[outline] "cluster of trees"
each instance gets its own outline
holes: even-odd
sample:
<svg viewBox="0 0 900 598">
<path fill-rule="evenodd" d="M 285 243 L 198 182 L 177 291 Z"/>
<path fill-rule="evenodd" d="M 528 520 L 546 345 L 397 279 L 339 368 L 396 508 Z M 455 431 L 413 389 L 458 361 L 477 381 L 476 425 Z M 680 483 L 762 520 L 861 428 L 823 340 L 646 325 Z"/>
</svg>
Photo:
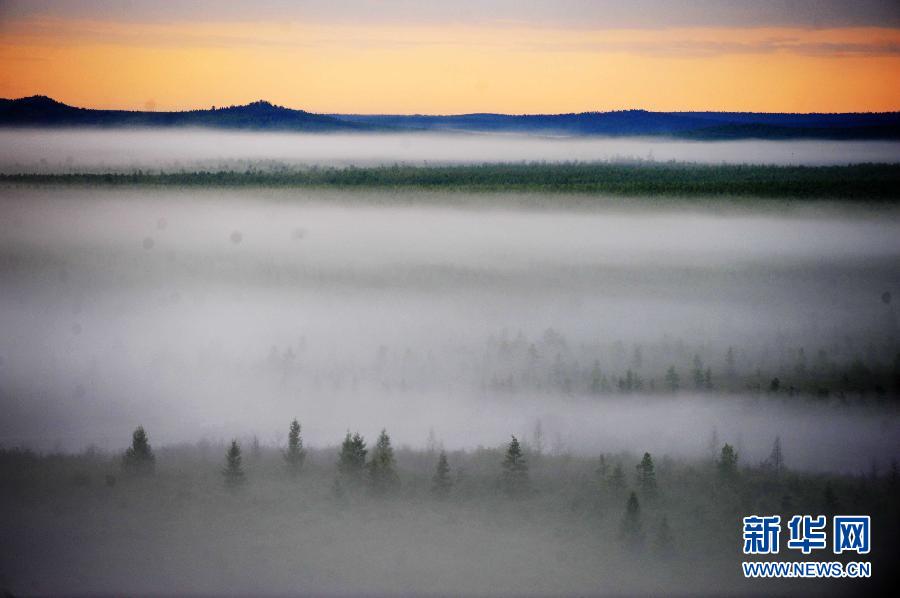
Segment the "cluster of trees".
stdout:
<svg viewBox="0 0 900 598">
<path fill-rule="evenodd" d="M 566 394 L 587 394 L 591 395 L 672 393 L 686 391 L 696 393 L 729 392 L 792 396 L 802 395 L 843 400 L 853 396 L 887 398 L 889 394 L 900 399 L 900 353 L 886 345 L 880 352 L 870 347 L 863 362 L 856 346 L 821 348 L 809 359 L 804 347 L 775 346 L 778 353 L 764 349 L 760 352 L 737 351 L 731 346 L 718 355 L 705 347 L 691 347 L 677 339 L 649 345 L 635 344 L 629 351 L 623 342 L 574 346 L 560 333 L 549 329 L 537 339 L 528 339 L 521 332 L 512 338 L 506 335 L 489 339 L 482 378 L 484 387 L 494 392 L 515 392 L 521 389 L 550 389 Z"/>
<path fill-rule="evenodd" d="M 356 489 L 366 486 L 376 495 L 387 495 L 400 486 L 400 481 L 393 447 L 386 429 L 382 429 L 370 454 L 366 441 L 358 432 L 352 434 L 348 431 L 340 447 L 336 468 L 337 472 L 334 489 L 340 496 L 348 488 Z M 503 492 L 512 497 L 525 496 L 530 490 L 529 468 L 525 454 L 518 439 L 512 436 L 501 465 L 501 472 L 498 483 Z M 155 457 L 146 432 L 140 425 L 132 434 L 132 444 L 126 450 L 122 458 L 122 467 L 125 472 L 132 475 L 152 475 L 155 471 Z M 286 449 L 282 453 L 286 468 L 290 476 L 299 476 L 306 458 L 299 420 L 293 419 L 289 425 Z M 236 489 L 246 481 L 241 445 L 237 439 L 232 439 L 228 445 L 225 456 L 224 466 L 221 471 L 225 486 L 230 489 Z M 449 463 L 445 450 L 439 450 L 432 480 L 432 493 L 439 498 L 448 498 L 454 485 Z"/>
<path fill-rule="evenodd" d="M 512 437 L 500 450 L 484 449 L 448 455 L 435 438 L 424 451 L 394 449 L 389 434 L 384 429 L 371 444 L 359 433 L 348 433 L 334 452 L 304 446 L 302 426 L 295 420 L 285 429 L 287 442 L 279 450 L 265 449 L 264 456 L 250 443 L 245 455 L 239 442 L 230 440 L 214 457 L 219 465 L 211 465 L 200 447 L 164 448 L 165 463 L 179 463 L 179 470 L 192 463 L 201 468 L 199 476 L 238 495 L 252 489 L 250 496 L 280 500 L 287 489 L 312 505 L 344 505 L 353 497 L 354 512 L 386 508 L 415 514 L 421 496 L 430 494 L 442 510 L 471 513 L 484 507 L 491 518 L 512 508 L 567 525 L 584 526 L 587 521 L 621 549 L 663 557 L 716 546 L 733 548 L 740 513 L 755 512 L 790 514 L 805 512 L 832 514 L 858 511 L 878 515 L 882 538 L 890 538 L 890 521 L 896 521 L 896 497 L 900 487 L 900 475 L 895 462 L 885 471 L 857 475 L 806 473 L 787 470 L 781 439 L 775 437 L 769 457 L 763 463 L 746 464 L 732 445 L 710 438 L 710 455 L 702 461 L 681 462 L 645 452 L 630 462 L 626 455 L 589 457 L 543 453 L 539 445 Z M 69 497 L 72 483 L 79 487 L 91 484 L 91 472 L 103 478 L 111 462 L 102 455 L 44 456 L 0 449 L 0 495 Z M 117 460 L 129 477 L 165 475 L 144 428 L 133 432 L 131 445 Z M 114 493 L 90 492 L 91 497 L 141 497 L 145 485 L 124 483 Z M 230 508 L 245 508 L 245 501 L 221 503 Z M 179 487 L 180 483 L 159 484 L 160 492 Z"/>
<path fill-rule="evenodd" d="M 476 165 L 424 166 L 401 165 L 366 167 L 288 169 L 279 171 L 253 169 L 162 173 L 52 174 L 0 175 L 0 182 L 126 185 L 257 186 L 295 187 L 300 186 L 351 188 L 402 188 L 471 191 L 526 191 L 691 197 L 710 195 L 816 199 L 825 198 L 879 200 L 893 201 L 900 183 L 900 171 L 891 164 L 862 164 L 842 166 L 711 165 L 681 163 L 658 163 L 574 162 L 570 163 L 497 163 Z M 315 115 L 304 115 L 304 125 L 309 126 L 309 119 L 328 119 Z M 234 117 L 239 118 L 238 110 L 252 111 L 252 106 L 236 109 Z M 228 110 L 220 110 L 210 114 L 220 115 Z"/>
<path fill-rule="evenodd" d="M 336 498 L 342 498 L 345 492 L 366 489 L 374 496 L 388 496 L 401 485 L 393 448 L 387 431 L 383 429 L 370 451 L 362 434 L 347 432 L 340 446 L 333 489 Z M 645 452 L 635 469 L 633 490 L 628 491 L 629 485 L 621 461 L 611 468 L 602 455 L 596 473 L 603 485 L 617 495 L 627 492 L 620 529 L 620 539 L 627 548 L 636 551 L 643 550 L 648 542 L 641 506 L 642 502 L 656 502 L 660 493 L 654 460 L 650 452 Z M 498 489 L 510 498 L 527 497 L 533 490 L 526 453 L 517 437 L 513 435 L 506 448 L 497 481 Z M 139 426 L 134 432 L 131 445 L 123 455 L 123 466 L 130 474 L 151 475 L 154 471 L 155 458 L 144 428 Z M 301 473 L 306 457 L 299 422 L 295 419 L 289 424 L 286 447 L 282 452 L 285 467 L 291 477 Z M 246 482 L 241 448 L 238 440 L 232 440 L 227 447 L 222 475 L 225 487 L 234 491 Z M 441 449 L 437 453 L 430 489 L 435 499 L 446 499 L 453 494 L 454 482 L 446 452 Z M 739 478 L 738 453 L 726 442 L 718 452 L 715 462 L 716 473 L 722 487 L 733 486 Z M 667 515 L 663 514 L 652 535 L 652 549 L 663 557 L 673 552 L 674 542 Z M 785 471 L 784 458 L 780 439 L 776 437 L 770 457 L 761 466 L 778 477 Z M 830 485 L 825 487 L 825 502 L 836 507 L 837 500 Z"/>
</svg>

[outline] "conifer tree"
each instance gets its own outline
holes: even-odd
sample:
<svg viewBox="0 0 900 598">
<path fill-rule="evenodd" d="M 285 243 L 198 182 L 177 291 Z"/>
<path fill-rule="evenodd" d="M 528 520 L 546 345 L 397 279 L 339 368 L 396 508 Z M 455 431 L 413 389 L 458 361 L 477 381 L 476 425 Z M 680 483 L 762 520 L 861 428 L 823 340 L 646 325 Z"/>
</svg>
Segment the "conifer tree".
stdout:
<svg viewBox="0 0 900 598">
<path fill-rule="evenodd" d="M 437 497 L 442 499 L 448 496 L 452 488 L 452 480 L 450 476 L 450 467 L 445 452 L 441 451 L 439 455 L 434 476 L 433 475 L 432 493 Z"/>
<path fill-rule="evenodd" d="M 674 539 L 669 525 L 667 516 L 663 515 L 656 534 L 655 543 L 656 552 L 662 557 L 670 557 L 674 552 Z"/>
<path fill-rule="evenodd" d="M 733 447 L 727 443 L 723 446 L 717 466 L 720 477 L 726 480 L 733 479 L 737 473 L 737 462 L 738 456 Z"/>
<path fill-rule="evenodd" d="M 528 467 L 519 442 L 515 436 L 513 436 L 509 445 L 502 465 L 503 469 L 501 476 L 501 486 L 506 493 L 511 496 L 521 496 L 528 490 L 530 483 Z"/>
<path fill-rule="evenodd" d="M 301 427 L 296 418 L 291 423 L 289 429 L 287 449 L 284 454 L 284 457 L 290 472 L 296 475 L 302 468 L 306 455 L 303 445 L 301 434 Z"/>
<path fill-rule="evenodd" d="M 640 507 L 636 492 L 631 492 L 626 504 L 626 509 L 621 528 L 621 537 L 628 549 L 635 550 L 639 550 L 643 542 L 643 531 L 640 513 Z"/>
<path fill-rule="evenodd" d="M 670 366 L 666 374 L 665 379 L 668 387 L 671 392 L 678 392 L 680 385 L 680 378 L 675 369 L 674 366 Z"/>
<path fill-rule="evenodd" d="M 366 457 L 367 453 L 366 444 L 363 438 L 358 432 L 351 436 L 350 432 L 348 431 L 342 444 L 339 458 L 338 467 L 339 473 L 347 477 L 354 478 L 358 478 L 365 467 Z"/>
<path fill-rule="evenodd" d="M 767 464 L 776 475 L 780 475 L 784 469 L 784 461 L 780 436 L 776 436 L 771 453 L 767 461 Z"/>
<path fill-rule="evenodd" d="M 716 427 L 713 427 L 710 436 L 707 447 L 709 454 L 709 459 L 711 462 L 715 462 L 719 448 L 719 440 L 718 433 Z"/>
<path fill-rule="evenodd" d="M 620 490 L 624 488 L 626 484 L 625 474 L 621 463 L 617 463 L 613 469 L 609 479 L 610 486 L 615 490 Z"/>
<path fill-rule="evenodd" d="M 242 458 L 240 446 L 236 439 L 232 441 L 226 453 L 226 464 L 222 471 L 224 478 L 226 487 L 233 489 L 238 487 L 246 480 L 242 466 Z"/>
<path fill-rule="evenodd" d="M 543 455 L 544 449 L 544 445 L 542 423 L 540 419 L 538 419 L 535 424 L 532 436 L 532 449 L 535 456 L 539 457 Z"/>
<path fill-rule="evenodd" d="M 395 468 L 395 461 L 393 449 L 391 445 L 390 438 L 385 429 L 382 429 L 372 453 L 372 457 L 369 463 L 369 478 L 372 486 L 372 490 L 377 494 L 384 494 L 396 486 L 399 481 Z"/>
<path fill-rule="evenodd" d="M 262 455 L 262 449 L 258 437 L 254 435 L 251 442 L 251 460 L 256 463 L 260 462 Z"/>
<path fill-rule="evenodd" d="M 703 365 L 701 360 L 699 354 L 695 354 L 693 362 L 693 377 L 694 385 L 696 390 L 702 390 L 704 382 L 704 374 Z"/>
<path fill-rule="evenodd" d="M 155 458 L 147 435 L 143 427 L 139 426 L 133 433 L 132 440 L 132 444 L 125 452 L 123 459 L 123 467 L 127 472 L 143 475 L 152 474 L 155 470 Z"/>
<path fill-rule="evenodd" d="M 726 375 L 731 381 L 736 377 L 735 358 L 734 351 L 733 347 L 729 346 L 727 350 L 726 357 L 726 365 L 725 367 L 726 371 Z"/>
<path fill-rule="evenodd" d="M 599 361 L 595 361 L 592 368 L 591 373 L 590 392 L 595 395 L 599 394 L 603 391 L 602 384 L 602 373 Z"/>
<path fill-rule="evenodd" d="M 656 491 L 656 486 L 655 469 L 651 455 L 645 452 L 641 461 L 637 466 L 638 485 L 642 493 L 646 497 L 651 497 L 655 495 Z"/>
</svg>

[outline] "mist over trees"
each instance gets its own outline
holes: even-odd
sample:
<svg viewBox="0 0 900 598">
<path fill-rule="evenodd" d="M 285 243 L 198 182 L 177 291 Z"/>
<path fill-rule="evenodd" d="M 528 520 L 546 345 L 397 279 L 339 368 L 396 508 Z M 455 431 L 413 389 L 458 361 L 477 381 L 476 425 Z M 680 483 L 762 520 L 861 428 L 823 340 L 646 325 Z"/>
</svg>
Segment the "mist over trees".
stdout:
<svg viewBox="0 0 900 598">
<path fill-rule="evenodd" d="M 141 475 L 145 475 L 154 473 L 155 467 L 155 456 L 150 445 L 148 436 L 143 427 L 139 426 L 133 433 L 131 446 L 125 452 L 123 459 L 123 467 L 126 472 Z"/>
<path fill-rule="evenodd" d="M 741 517 L 750 514 L 871 514 L 875 572 L 895 573 L 898 530 L 896 425 L 900 411 L 900 350 L 895 301 L 899 254 L 894 165 L 838 167 L 685 165 L 642 158 L 584 163 L 438 165 L 368 163 L 354 167 L 230 159 L 224 146 L 221 167 L 130 166 L 116 153 L 108 170 L 80 171 L 79 158 L 0 180 L 0 317 L 4 332 L 0 344 L 0 589 L 15 594 L 365 594 L 530 595 L 790 593 L 793 581 L 742 580 L 738 568 Z M 846 587 L 803 580 L 803 591 L 826 594 Z M 322 138 L 312 152 L 342 141 Z"/>
<path fill-rule="evenodd" d="M 284 456 L 289 472 L 293 475 L 297 475 L 302 468 L 306 456 L 306 452 L 303 447 L 303 442 L 301 436 L 301 426 L 297 419 L 293 419 L 289 427 L 288 441 L 286 450 Z"/>
<path fill-rule="evenodd" d="M 248 538 L 263 534 L 277 545 L 296 545 L 296 537 L 319 537 L 316 549 L 335 556 L 351 553 L 366 568 L 374 566 L 378 551 L 398 551 L 412 536 L 423 553 L 404 553 L 409 561 L 396 566 L 393 579 L 368 575 L 368 589 L 388 589 L 401 582 L 407 588 L 446 587 L 428 573 L 421 577 L 429 552 L 461 549 L 472 557 L 454 556 L 454 566 L 468 572 L 486 557 L 496 564 L 501 544 L 528 539 L 516 553 L 544 578 L 536 588 L 567 588 L 576 593 L 608 587 L 640 592 L 668 586 L 692 570 L 697 593 L 723 587 L 741 588 L 742 581 L 725 565 L 740 535 L 734 517 L 746 509 L 786 514 L 809 511 L 833 514 L 847 511 L 871 513 L 880 525 L 872 558 L 884 568 L 896 549 L 896 501 L 890 500 L 898 485 L 897 465 L 860 475 L 806 474 L 789 470 L 779 436 L 773 439 L 772 456 L 758 463 L 739 465 L 737 452 L 729 442 L 719 445 L 716 460 L 688 460 L 624 453 L 578 456 L 521 443 L 515 435 L 499 447 L 451 452 L 458 473 L 450 469 L 450 455 L 444 450 L 396 448 L 383 428 L 370 450 L 361 434 L 348 432 L 338 446 L 305 448 L 302 485 L 284 475 L 289 450 L 259 442 L 257 457 L 245 462 L 239 439 L 210 446 L 203 443 L 165 448 L 157 458 L 154 485 L 143 485 L 143 476 L 126 476 L 120 484 L 109 484 L 110 473 L 125 465 L 123 457 L 94 450 L 75 455 L 45 455 L 0 447 L 0 498 L 10 514 L 21 511 L 28 499 L 59 506 L 53 524 L 72 531 L 95 524 L 96 508 L 74 517 L 67 514 L 75 504 L 147 504 L 141 508 L 122 511 L 141 525 L 151 517 L 175 518 L 181 526 L 203 528 L 202 535 L 223 562 L 233 562 L 232 528 Z M 303 572 L 320 570 L 316 559 L 290 577 L 303 587 L 324 590 L 351 587 L 314 581 Z M 126 455 L 151 454 L 148 432 L 138 427 Z M 247 571 L 261 571 L 274 553 L 259 546 L 259 558 L 241 557 Z M 166 536 L 144 535 L 142 542 L 198 542 L 171 530 Z M 525 591 L 508 576 L 506 567 L 495 573 L 495 587 Z M 545 563 L 546 550 L 584 555 L 572 561 Z M 288 446 L 300 447 L 299 423 L 293 420 L 288 427 Z M 457 522 L 440 532 L 424 522 L 435 516 Z M 91 548 L 99 554 L 113 549 L 106 539 L 96 538 Z M 202 456 L 210 450 L 225 457 L 221 468 Z M 297 554 L 311 558 L 314 553 L 301 542 Z M 209 591 L 225 587 L 209 581 L 198 583 Z M 390 520 L 391 534 L 374 522 Z M 551 530 L 566 530 L 564 539 L 548 534 Z M 357 541 L 367 547 L 363 553 L 351 548 Z M 234 522 L 225 527 L 214 523 L 224 518 Z M 648 575 L 646 562 L 660 567 Z M 134 541 L 123 537 L 114 546 Z M 774 581 L 768 589 L 784 588 Z"/>
<path fill-rule="evenodd" d="M 243 458 L 238 440 L 232 440 L 226 453 L 225 460 L 225 466 L 222 470 L 222 473 L 226 487 L 233 490 L 244 484 L 245 480 L 245 475 L 242 464 Z"/>
</svg>

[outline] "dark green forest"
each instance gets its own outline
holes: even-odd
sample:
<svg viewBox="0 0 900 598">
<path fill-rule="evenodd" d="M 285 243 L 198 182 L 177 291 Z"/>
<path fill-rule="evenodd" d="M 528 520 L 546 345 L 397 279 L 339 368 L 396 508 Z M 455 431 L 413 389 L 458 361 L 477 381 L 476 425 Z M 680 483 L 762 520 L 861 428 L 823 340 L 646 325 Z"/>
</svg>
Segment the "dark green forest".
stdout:
<svg viewBox="0 0 900 598">
<path fill-rule="evenodd" d="M 217 187 L 250 186 L 352 189 L 408 189 L 458 191 L 498 191 L 688 197 L 743 197 L 858 200 L 869 202 L 893 202 L 900 198 L 900 167 L 893 164 L 863 164 L 836 166 L 715 165 L 646 162 L 624 163 L 576 163 L 499 163 L 472 165 L 401 165 L 366 167 L 322 167 L 296 168 L 277 164 L 269 167 L 248 166 L 246 170 L 159 172 L 138 170 L 132 172 L 0 175 L 0 182 L 24 184 Z"/>
</svg>

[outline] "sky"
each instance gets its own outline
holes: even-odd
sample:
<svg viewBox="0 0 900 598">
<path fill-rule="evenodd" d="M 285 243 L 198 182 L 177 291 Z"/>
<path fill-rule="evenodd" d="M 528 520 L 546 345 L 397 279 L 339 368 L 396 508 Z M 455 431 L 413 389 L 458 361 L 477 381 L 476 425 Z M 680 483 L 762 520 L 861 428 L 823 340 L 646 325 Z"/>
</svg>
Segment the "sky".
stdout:
<svg viewBox="0 0 900 598">
<path fill-rule="evenodd" d="M 348 113 L 552 113 L 623 109 L 797 112 L 900 111 L 900 3 L 895 0 L 755 0 L 635 0 L 628 2 L 602 0 L 455 0 L 339 0 L 230 2 L 68 1 L 0 1 L 0 97 L 11 98 L 42 94 L 73 105 L 100 108 L 174 110 L 240 104 L 260 99 L 317 112 Z"/>
</svg>

